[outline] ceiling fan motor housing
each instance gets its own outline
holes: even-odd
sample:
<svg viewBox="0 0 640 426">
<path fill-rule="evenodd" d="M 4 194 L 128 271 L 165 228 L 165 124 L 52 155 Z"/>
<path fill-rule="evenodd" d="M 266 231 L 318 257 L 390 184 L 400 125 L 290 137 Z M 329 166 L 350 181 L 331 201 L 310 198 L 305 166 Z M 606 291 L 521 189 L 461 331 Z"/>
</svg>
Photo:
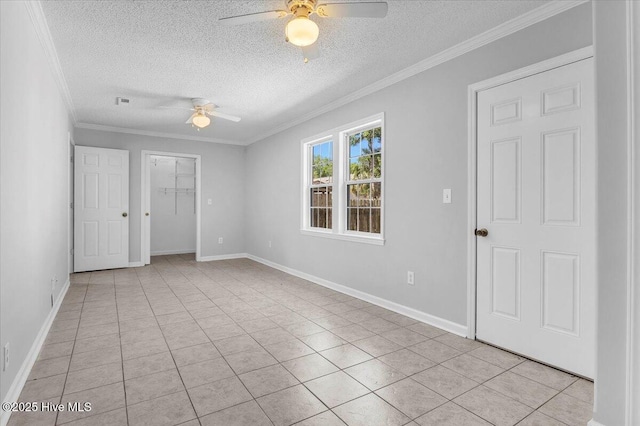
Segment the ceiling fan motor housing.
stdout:
<svg viewBox="0 0 640 426">
<path fill-rule="evenodd" d="M 317 3 L 317 0 L 285 0 L 286 7 L 290 12 L 296 16 L 303 13 L 307 16 L 313 12 Z"/>
</svg>

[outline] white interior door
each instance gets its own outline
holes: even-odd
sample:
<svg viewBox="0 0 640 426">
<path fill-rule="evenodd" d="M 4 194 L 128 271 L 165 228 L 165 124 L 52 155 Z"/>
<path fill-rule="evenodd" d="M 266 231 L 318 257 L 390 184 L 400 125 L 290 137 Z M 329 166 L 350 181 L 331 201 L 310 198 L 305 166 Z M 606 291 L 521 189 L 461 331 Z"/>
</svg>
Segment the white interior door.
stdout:
<svg viewBox="0 0 640 426">
<path fill-rule="evenodd" d="M 488 231 L 487 237 L 477 237 L 477 338 L 586 377 L 593 377 L 595 365 L 595 187 L 594 91 L 592 58 L 574 63 L 478 93 L 477 227 Z"/>
<path fill-rule="evenodd" d="M 128 267 L 129 263 L 129 151 L 79 146 L 75 146 L 74 191 L 74 272 Z"/>
</svg>

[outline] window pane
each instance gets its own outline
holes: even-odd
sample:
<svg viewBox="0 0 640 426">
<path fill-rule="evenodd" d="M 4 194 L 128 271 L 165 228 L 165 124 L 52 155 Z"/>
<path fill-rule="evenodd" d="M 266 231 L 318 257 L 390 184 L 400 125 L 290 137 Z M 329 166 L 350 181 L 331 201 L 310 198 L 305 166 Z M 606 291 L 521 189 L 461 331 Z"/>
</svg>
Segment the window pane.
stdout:
<svg viewBox="0 0 640 426">
<path fill-rule="evenodd" d="M 358 185 L 348 185 L 347 188 L 347 206 L 350 207 L 357 207 L 358 197 L 358 191 L 357 189 Z"/>
<path fill-rule="evenodd" d="M 372 177 L 372 156 L 366 155 L 350 159 L 350 180 L 359 180 L 368 179 Z"/>
<path fill-rule="evenodd" d="M 311 208 L 310 211 L 310 226 L 313 227 L 317 227 L 318 219 L 318 209 L 316 208 Z"/>
<path fill-rule="evenodd" d="M 381 209 L 379 208 L 372 208 L 371 211 L 371 231 L 369 232 L 376 233 L 381 233 Z"/>
<path fill-rule="evenodd" d="M 358 209 L 358 231 L 363 232 L 369 232 L 370 228 L 370 209 L 366 208 L 362 209 Z"/>
<path fill-rule="evenodd" d="M 331 205 L 332 187 L 320 187 L 316 188 L 310 188 L 310 197 L 311 207 L 325 207 Z"/>
<path fill-rule="evenodd" d="M 372 204 L 370 204 L 371 190 L 371 184 L 360 184 L 358 190 L 359 201 L 358 202 L 359 207 L 368 207 Z"/>
<path fill-rule="evenodd" d="M 332 141 L 328 141 L 323 143 L 314 145 L 312 148 L 312 184 L 332 183 L 333 169 L 333 152 Z"/>
<path fill-rule="evenodd" d="M 326 195 L 326 205 L 330 207 L 332 206 L 332 187 L 326 187 L 327 192 Z"/>
<path fill-rule="evenodd" d="M 380 152 L 381 150 L 381 127 L 378 127 L 374 129 L 373 143 L 373 151 L 376 152 Z"/>
<path fill-rule="evenodd" d="M 357 226 L 358 213 L 358 209 L 356 208 L 348 208 L 347 211 L 347 220 L 348 230 L 355 231 L 359 228 Z"/>
<path fill-rule="evenodd" d="M 361 151 L 360 144 L 361 136 L 358 132 L 358 134 L 352 135 L 349 136 L 349 141 L 350 157 L 357 157 L 361 155 Z"/>
<path fill-rule="evenodd" d="M 328 208 L 327 211 L 327 229 L 332 229 L 332 208 Z"/>
<path fill-rule="evenodd" d="M 314 145 L 312 148 L 313 152 L 314 164 L 316 158 L 321 157 L 322 149 L 322 145 Z"/>
<path fill-rule="evenodd" d="M 318 210 L 318 224 L 317 226 L 321 228 L 327 228 L 327 209 L 321 208 L 319 209 Z"/>
<path fill-rule="evenodd" d="M 372 130 L 367 130 L 361 133 L 361 151 L 363 155 L 370 154 L 372 153 L 373 149 L 373 134 Z"/>
<path fill-rule="evenodd" d="M 380 178 L 382 174 L 382 158 L 381 154 L 377 154 L 373 156 L 373 177 L 376 178 Z"/>
<path fill-rule="evenodd" d="M 371 186 L 371 206 L 374 207 L 381 207 L 381 183 L 377 182 L 378 183 L 372 183 Z"/>
<path fill-rule="evenodd" d="M 369 207 L 371 204 L 370 196 L 371 198 L 371 184 L 353 184 L 347 186 L 348 194 L 347 205 L 350 207 Z"/>
</svg>

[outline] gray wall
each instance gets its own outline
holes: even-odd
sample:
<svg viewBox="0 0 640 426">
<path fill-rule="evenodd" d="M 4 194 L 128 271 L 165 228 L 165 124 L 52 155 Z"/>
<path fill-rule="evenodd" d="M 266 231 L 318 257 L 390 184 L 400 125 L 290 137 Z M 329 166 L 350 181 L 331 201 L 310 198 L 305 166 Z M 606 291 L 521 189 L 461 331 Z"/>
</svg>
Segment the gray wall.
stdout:
<svg viewBox="0 0 640 426">
<path fill-rule="evenodd" d="M 243 206 L 241 201 L 244 190 L 245 169 L 244 158 L 244 147 L 192 141 L 82 129 L 75 129 L 75 145 L 79 145 L 130 150 L 130 238 L 130 262 L 140 262 L 140 248 L 141 186 L 141 150 L 148 150 L 177 153 L 197 154 L 201 155 L 202 206 L 201 214 L 202 226 L 201 230 L 202 256 L 214 256 L 244 252 Z M 218 237 L 224 237 L 224 244 L 218 244 Z M 210 197 L 213 201 L 212 206 L 206 203 Z"/>
<path fill-rule="evenodd" d="M 246 176 L 246 251 L 260 257 L 463 325 L 467 323 L 466 251 L 467 231 L 467 88 L 470 84 L 592 44 L 591 4 L 584 4 L 382 90 L 247 147 Z M 300 235 L 300 140 L 326 130 L 380 112 L 386 113 L 386 218 L 386 245 L 379 246 Z M 442 204 L 442 188 L 452 188 L 452 204 Z M 406 285 L 406 270 L 415 271 L 416 286 Z M 272 249 L 267 246 L 270 239 L 273 243 Z"/>
<path fill-rule="evenodd" d="M 627 304 L 627 245 L 629 236 L 627 226 L 627 107 L 627 95 L 629 90 L 627 83 L 626 4 L 622 1 L 599 1 L 594 3 L 594 43 L 596 52 L 598 179 L 598 310 L 596 392 L 594 420 L 608 426 L 623 425 L 625 417 L 625 401 L 627 372 L 626 368 Z"/>
<path fill-rule="evenodd" d="M 53 293 L 57 297 L 68 278 L 68 201 L 69 185 L 68 132 L 71 128 L 66 108 L 24 3 L 0 1 L 0 151 L 0 348 L 10 343 L 10 362 L 7 371 L 0 373 L 0 400 L 4 402 L 8 391 L 51 310 L 51 279 L 55 276 L 59 280 Z"/>
</svg>

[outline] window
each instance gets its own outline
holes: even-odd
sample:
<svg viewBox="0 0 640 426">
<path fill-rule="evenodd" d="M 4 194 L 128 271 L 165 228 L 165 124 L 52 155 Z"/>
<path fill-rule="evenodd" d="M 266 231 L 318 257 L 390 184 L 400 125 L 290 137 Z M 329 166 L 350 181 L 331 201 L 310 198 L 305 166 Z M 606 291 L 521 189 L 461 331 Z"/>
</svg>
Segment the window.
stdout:
<svg viewBox="0 0 640 426">
<path fill-rule="evenodd" d="M 332 227 L 333 158 L 333 143 L 331 140 L 311 145 L 311 165 L 310 170 L 311 174 L 310 197 L 310 227 L 331 229 Z"/>
<path fill-rule="evenodd" d="M 383 198 L 384 187 L 383 176 L 384 136 L 383 113 L 357 122 L 337 128 L 316 137 L 310 138 L 302 141 L 303 167 L 302 232 L 308 235 L 317 235 L 327 237 L 383 244 L 383 219 L 384 215 Z"/>
<path fill-rule="evenodd" d="M 351 231 L 367 232 L 375 234 L 381 234 L 381 197 L 382 193 L 381 186 L 382 163 L 381 144 L 381 126 L 375 126 L 364 130 L 345 134 L 348 142 L 349 160 L 349 171 L 346 184 L 347 192 L 347 229 Z"/>
</svg>

